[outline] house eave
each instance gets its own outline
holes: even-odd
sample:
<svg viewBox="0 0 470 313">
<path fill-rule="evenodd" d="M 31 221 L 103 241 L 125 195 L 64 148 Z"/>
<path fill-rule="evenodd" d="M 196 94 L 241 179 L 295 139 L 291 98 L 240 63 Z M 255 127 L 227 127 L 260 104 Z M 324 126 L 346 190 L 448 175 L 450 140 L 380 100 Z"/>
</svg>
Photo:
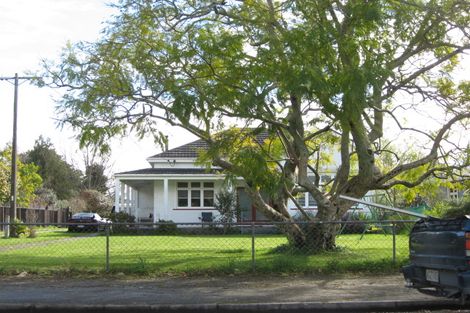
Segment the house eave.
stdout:
<svg viewBox="0 0 470 313">
<path fill-rule="evenodd" d="M 191 162 L 192 163 L 196 161 L 196 158 L 180 157 L 166 157 L 158 158 L 154 157 L 150 157 L 146 159 L 147 162 L 152 163 L 164 163 L 169 161 L 176 160 L 179 162 L 183 163 L 187 163 Z"/>
<path fill-rule="evenodd" d="M 114 176 L 117 180 L 117 178 L 122 179 L 133 179 L 150 180 L 170 178 L 192 179 L 211 178 L 224 178 L 226 174 L 115 174 Z"/>
</svg>

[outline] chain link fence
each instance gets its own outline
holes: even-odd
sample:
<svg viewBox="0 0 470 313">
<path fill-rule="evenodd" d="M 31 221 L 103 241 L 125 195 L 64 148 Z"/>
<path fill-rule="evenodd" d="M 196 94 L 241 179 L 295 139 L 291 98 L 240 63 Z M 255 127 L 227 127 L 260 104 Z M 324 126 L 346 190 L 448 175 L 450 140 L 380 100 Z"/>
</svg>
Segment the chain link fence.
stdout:
<svg viewBox="0 0 470 313">
<path fill-rule="evenodd" d="M 92 224 L 7 224 L 18 238 L 0 238 L 0 272 L 74 272 L 149 273 L 172 274 L 273 272 L 324 273 L 344 271 L 385 271 L 396 268 L 408 260 L 408 234 L 415 221 L 340 221 L 328 223 L 249 223 L 238 224 L 196 223 Z M 309 241 L 315 241 L 317 236 L 324 236 L 317 230 L 325 224 L 335 229 L 334 246 L 326 251 L 314 249 Z M 304 241 L 292 241 L 282 230 L 292 229 L 297 226 Z"/>
</svg>

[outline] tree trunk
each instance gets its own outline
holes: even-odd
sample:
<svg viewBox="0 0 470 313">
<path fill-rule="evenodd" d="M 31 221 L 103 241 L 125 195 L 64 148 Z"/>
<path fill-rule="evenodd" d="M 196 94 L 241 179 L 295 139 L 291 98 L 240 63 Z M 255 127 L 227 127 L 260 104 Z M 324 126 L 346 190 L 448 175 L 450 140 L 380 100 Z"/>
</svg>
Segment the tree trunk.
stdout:
<svg viewBox="0 0 470 313">
<path fill-rule="evenodd" d="M 302 222 L 300 223 L 282 224 L 280 228 L 286 234 L 289 244 L 296 249 L 310 253 L 312 252 L 329 251 L 335 250 L 336 246 L 336 242 L 335 241 L 338 228 L 338 224 L 330 223 L 308 222 Z"/>
<path fill-rule="evenodd" d="M 289 244 L 296 249 L 309 253 L 325 251 L 331 251 L 336 249 L 336 235 L 340 225 L 330 222 L 336 220 L 334 206 L 320 209 L 314 221 L 306 221 L 281 224 L 280 229 L 286 234 Z"/>
<path fill-rule="evenodd" d="M 309 225 L 309 229 L 307 235 L 307 247 L 309 251 L 331 251 L 336 249 L 336 236 L 338 228 L 338 224 L 330 223 L 314 223 Z"/>
<path fill-rule="evenodd" d="M 331 251 L 336 249 L 336 236 L 339 226 L 338 224 L 331 222 L 337 220 L 337 213 L 336 206 L 330 202 L 328 206 L 323 206 L 319 205 L 317 214 L 314 223 L 309 224 L 309 228 L 307 234 L 307 242 L 309 250 L 318 251 Z"/>
</svg>

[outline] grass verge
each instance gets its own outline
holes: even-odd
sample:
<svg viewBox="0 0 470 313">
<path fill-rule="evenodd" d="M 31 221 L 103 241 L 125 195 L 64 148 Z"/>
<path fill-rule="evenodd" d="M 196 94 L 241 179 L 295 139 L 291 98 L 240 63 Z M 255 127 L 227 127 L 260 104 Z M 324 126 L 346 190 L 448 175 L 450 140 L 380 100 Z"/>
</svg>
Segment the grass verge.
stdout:
<svg viewBox="0 0 470 313">
<path fill-rule="evenodd" d="M 351 272 L 372 273 L 393 273 L 408 260 L 408 237 L 404 235 L 396 235 L 396 261 L 392 261 L 392 235 L 368 234 L 363 237 L 359 235 L 342 235 L 337 239 L 338 251 L 313 254 L 295 253 L 287 249 L 275 249 L 288 243 L 283 235 L 257 235 L 255 242 L 255 258 L 252 260 L 252 238 L 247 235 L 205 236 L 201 235 L 159 236 L 124 236 L 114 235 L 109 238 L 109 274 L 123 273 L 129 275 L 207 275 L 250 273 L 255 269 L 257 273 L 306 273 L 347 273 Z M 9 245 L 0 245 L 0 274 L 14 274 L 22 271 L 45 275 L 59 273 L 66 275 L 89 274 L 93 275 L 105 273 L 106 257 L 106 237 L 102 235 L 94 237 L 80 237 L 80 234 L 70 234 L 61 229 L 54 231 L 39 233 L 38 238 L 8 239 Z M 33 245 L 23 245 L 27 242 L 38 243 Z"/>
</svg>

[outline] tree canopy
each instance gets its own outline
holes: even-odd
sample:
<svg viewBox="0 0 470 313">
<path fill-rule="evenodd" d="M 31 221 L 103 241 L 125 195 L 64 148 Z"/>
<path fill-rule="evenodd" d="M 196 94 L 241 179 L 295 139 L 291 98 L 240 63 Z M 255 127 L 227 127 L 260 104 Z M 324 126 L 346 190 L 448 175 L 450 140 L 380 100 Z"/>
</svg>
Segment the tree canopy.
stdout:
<svg viewBox="0 0 470 313">
<path fill-rule="evenodd" d="M 109 189 L 108 184 L 109 179 L 106 174 L 106 172 L 109 168 L 108 167 L 108 162 L 109 160 L 107 155 L 103 155 L 99 153 L 99 149 L 88 149 L 88 148 L 83 151 L 83 155 L 84 163 L 85 167 L 84 176 L 82 180 L 82 188 L 86 190 L 96 190 L 102 193 L 106 193 Z"/>
<path fill-rule="evenodd" d="M 36 141 L 33 149 L 26 152 L 22 157 L 24 163 L 35 164 L 38 168 L 38 172 L 42 179 L 44 188 L 54 191 L 59 200 L 63 200 L 68 199 L 77 194 L 80 189 L 82 181 L 82 175 L 81 171 L 75 168 L 64 160 L 63 157 L 58 154 L 49 139 L 46 139 L 41 136 Z"/>
<path fill-rule="evenodd" d="M 58 106 L 62 120 L 79 130 L 82 144 L 92 142 L 106 149 L 109 138 L 134 131 L 141 135 L 151 133 L 162 144 L 166 137 L 158 130 L 161 122 L 181 127 L 209 143 L 210 151 L 204 158 L 231 174 L 245 178 L 247 190 L 256 205 L 269 218 L 280 221 L 292 221 L 285 204 L 300 192 L 308 191 L 318 203 L 317 220 L 332 220 L 343 214 L 353 203 L 340 199 L 340 195 L 362 197 L 371 190 L 387 190 L 396 186 L 415 187 L 430 177 L 460 181 L 468 181 L 469 152 L 468 123 L 470 116 L 470 83 L 458 80 L 455 75 L 461 56 L 470 49 L 470 2 L 460 0 L 361 1 L 355 0 L 251 0 L 247 1 L 163 0 L 121 0 L 117 6 L 120 12 L 109 24 L 100 40 L 93 43 L 79 43 L 66 47 L 59 62 L 44 62 L 45 77 L 53 77 L 38 83 L 68 89 Z M 380 168 L 378 161 L 393 154 L 385 143 L 410 140 L 420 154 L 399 158 L 391 168 Z M 326 183 L 321 180 L 320 154 L 331 144 L 337 148 L 341 157 L 333 180 Z M 318 228 L 316 247 L 323 248 L 334 247 L 334 229 L 323 226 Z M 286 230 L 293 243 L 305 243 L 306 235 L 296 226 Z M 272 193 L 272 201 L 266 202 L 259 192 L 267 182 Z M 255 136 L 264 130 L 269 133 L 267 144 L 256 144 Z M 404 175 L 417 168 L 416 175 Z M 234 136 L 233 131 L 245 129 Z"/>
<path fill-rule="evenodd" d="M 35 197 L 35 192 L 41 185 L 42 181 L 41 177 L 38 173 L 39 168 L 33 164 L 25 164 L 19 160 L 17 162 L 17 203 L 19 206 L 28 207 L 30 203 Z M 11 187 L 11 147 L 6 147 L 4 150 L 0 151 L 0 205 L 4 205 L 9 204 L 10 200 L 11 190 L 10 185 Z"/>
</svg>

